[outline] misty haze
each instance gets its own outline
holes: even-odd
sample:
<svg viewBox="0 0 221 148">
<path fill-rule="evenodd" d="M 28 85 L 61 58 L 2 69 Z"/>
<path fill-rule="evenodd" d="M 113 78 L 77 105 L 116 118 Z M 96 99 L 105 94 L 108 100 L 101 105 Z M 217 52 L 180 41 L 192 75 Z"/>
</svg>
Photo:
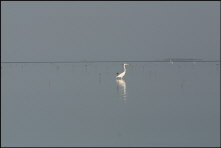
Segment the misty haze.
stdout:
<svg viewBox="0 0 221 148">
<path fill-rule="evenodd" d="M 121 146 L 170 147 L 174 146 L 181 147 L 191 146 L 196 147 L 220 147 L 220 2 L 216 1 L 207 2 L 187 1 L 168 2 L 140 1 L 94 1 L 88 2 L 72 1 L 56 1 L 52 2 L 30 1 L 12 1 L 14 2 L 4 1 L 1 5 L 1 118 L 1 146 L 7 147 L 42 146 L 62 147 L 93 146 Z"/>
</svg>

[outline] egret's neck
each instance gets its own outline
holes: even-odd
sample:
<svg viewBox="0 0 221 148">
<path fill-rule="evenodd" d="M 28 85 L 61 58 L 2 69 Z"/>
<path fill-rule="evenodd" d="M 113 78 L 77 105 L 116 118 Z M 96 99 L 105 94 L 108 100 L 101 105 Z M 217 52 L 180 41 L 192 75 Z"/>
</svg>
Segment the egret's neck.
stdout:
<svg viewBox="0 0 221 148">
<path fill-rule="evenodd" d="M 124 70 L 126 73 L 126 67 L 125 66 L 127 65 L 124 65 Z"/>
</svg>

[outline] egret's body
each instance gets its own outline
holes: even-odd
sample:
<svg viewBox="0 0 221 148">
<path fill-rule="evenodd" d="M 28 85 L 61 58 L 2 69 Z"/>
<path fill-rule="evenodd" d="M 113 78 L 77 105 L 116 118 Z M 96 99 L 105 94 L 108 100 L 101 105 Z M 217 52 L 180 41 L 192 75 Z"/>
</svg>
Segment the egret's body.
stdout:
<svg viewBox="0 0 221 148">
<path fill-rule="evenodd" d="M 116 78 L 121 78 L 121 79 L 125 76 L 126 72 L 126 67 L 125 66 L 129 64 L 123 64 L 124 70 L 124 71 L 116 76 Z"/>
</svg>

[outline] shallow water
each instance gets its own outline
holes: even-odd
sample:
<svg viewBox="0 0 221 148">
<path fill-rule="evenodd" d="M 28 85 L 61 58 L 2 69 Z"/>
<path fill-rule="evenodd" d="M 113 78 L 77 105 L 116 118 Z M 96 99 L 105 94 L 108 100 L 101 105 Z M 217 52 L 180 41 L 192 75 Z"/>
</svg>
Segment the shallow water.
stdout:
<svg viewBox="0 0 221 148">
<path fill-rule="evenodd" d="M 196 63 L 188 62 L 180 62 L 172 64 L 168 62 L 130 62 L 127 68 L 127 72 L 124 80 L 115 80 L 116 73 L 123 71 L 122 63 L 112 62 L 99 63 L 2 63 L 1 66 L 1 87 L 2 126 L 1 136 L 2 146 L 109 146 L 207 146 L 220 146 L 220 62 L 200 62 Z"/>
</svg>

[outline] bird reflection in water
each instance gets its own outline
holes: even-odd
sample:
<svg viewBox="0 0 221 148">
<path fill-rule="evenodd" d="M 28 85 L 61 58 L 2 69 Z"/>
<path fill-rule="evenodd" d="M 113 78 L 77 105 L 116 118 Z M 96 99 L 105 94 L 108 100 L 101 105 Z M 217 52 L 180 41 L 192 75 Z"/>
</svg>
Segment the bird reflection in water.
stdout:
<svg viewBox="0 0 221 148">
<path fill-rule="evenodd" d="M 116 79 L 117 87 L 118 92 L 120 93 L 120 97 L 122 98 L 124 103 L 126 103 L 127 98 L 126 93 L 126 84 L 125 80 L 121 79 L 117 80 L 119 79 Z"/>
</svg>

